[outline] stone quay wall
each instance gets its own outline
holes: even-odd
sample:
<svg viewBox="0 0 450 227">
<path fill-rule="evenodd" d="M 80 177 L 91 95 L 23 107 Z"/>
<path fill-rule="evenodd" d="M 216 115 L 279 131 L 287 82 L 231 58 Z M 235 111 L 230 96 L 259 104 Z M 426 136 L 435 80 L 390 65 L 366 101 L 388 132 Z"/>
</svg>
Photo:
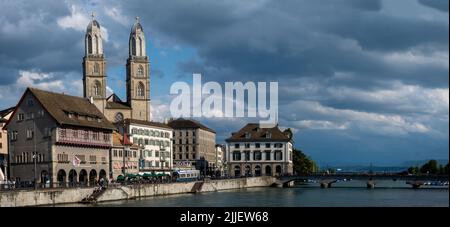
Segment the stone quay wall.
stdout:
<svg viewBox="0 0 450 227">
<path fill-rule="evenodd" d="M 240 189 L 254 187 L 265 187 L 270 186 L 276 182 L 275 177 L 266 176 L 260 177 L 244 178 L 232 179 L 212 180 L 206 181 L 202 184 L 198 182 L 181 182 L 165 184 L 147 184 L 111 187 L 106 190 L 97 200 L 99 202 L 134 199 L 145 197 L 189 193 L 193 193 L 194 186 L 197 186 L 197 192 L 209 192 L 233 189 Z M 42 189 L 35 191 L 6 191 L 0 192 L 0 207 L 36 206 L 43 206 L 61 204 L 77 203 L 93 193 L 93 188 L 68 188 L 64 189 Z"/>
</svg>

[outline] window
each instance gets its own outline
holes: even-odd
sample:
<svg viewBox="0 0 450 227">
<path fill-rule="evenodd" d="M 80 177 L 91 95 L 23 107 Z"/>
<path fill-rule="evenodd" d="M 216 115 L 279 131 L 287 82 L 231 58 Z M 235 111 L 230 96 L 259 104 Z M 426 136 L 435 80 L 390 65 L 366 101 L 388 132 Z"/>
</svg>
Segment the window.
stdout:
<svg viewBox="0 0 450 227">
<path fill-rule="evenodd" d="M 282 148 L 283 146 L 283 144 L 281 143 L 275 143 L 274 146 L 276 148 Z"/>
<path fill-rule="evenodd" d="M 28 129 L 27 132 L 27 139 L 32 139 L 33 137 L 33 133 L 34 135 L 33 130 L 29 129 Z"/>
<path fill-rule="evenodd" d="M 239 151 L 234 151 L 233 154 L 233 160 L 236 161 L 240 161 L 241 159 L 241 152 Z"/>
<path fill-rule="evenodd" d="M 240 148 L 240 144 L 236 143 L 235 146 L 236 149 L 239 149 Z"/>
<path fill-rule="evenodd" d="M 18 116 L 18 121 L 23 121 L 24 119 L 24 114 L 23 113 L 19 113 Z"/>
<path fill-rule="evenodd" d="M 254 157 L 253 158 L 254 160 L 258 160 L 258 161 L 262 159 L 262 155 L 260 151 L 255 151 L 253 155 Z"/>
<path fill-rule="evenodd" d="M 93 140 L 99 140 L 99 132 L 93 132 L 92 136 Z"/>
<path fill-rule="evenodd" d="M 136 158 L 137 156 L 137 152 L 135 151 L 133 151 L 133 157 Z"/>
<path fill-rule="evenodd" d="M 3 148 L 2 143 L 0 143 L 0 149 Z"/>
<path fill-rule="evenodd" d="M 13 131 L 11 134 L 11 141 L 16 141 L 18 136 L 18 131 Z"/>
<path fill-rule="evenodd" d="M 255 143 L 255 148 L 260 148 L 260 143 Z"/>
<path fill-rule="evenodd" d="M 250 159 L 250 151 L 244 151 L 245 155 L 245 161 L 249 161 Z"/>
<path fill-rule="evenodd" d="M 96 96 L 101 96 L 101 85 L 99 81 L 97 79 L 94 83 L 93 92 L 95 97 Z"/>
<path fill-rule="evenodd" d="M 192 136 L 195 136 L 195 131 L 193 131 L 192 134 Z"/>
<path fill-rule="evenodd" d="M 186 152 L 189 152 L 189 146 L 186 146 Z"/>
<path fill-rule="evenodd" d="M 267 132 L 266 137 L 267 138 L 269 138 L 270 140 L 271 136 L 271 132 Z"/>
<path fill-rule="evenodd" d="M 179 158 L 181 161 L 182 157 L 182 154 L 179 154 Z"/>
<path fill-rule="evenodd" d="M 113 156 L 116 157 L 117 157 L 117 150 L 113 150 Z"/>
<path fill-rule="evenodd" d="M 271 148 L 270 143 L 266 143 L 265 146 L 266 148 L 270 148 L 270 146 Z"/>
<path fill-rule="evenodd" d="M 246 143 L 245 146 L 245 148 L 250 148 L 250 143 Z"/>
<path fill-rule="evenodd" d="M 27 113 L 26 116 L 26 120 L 29 120 L 34 119 L 34 113 Z"/>
<path fill-rule="evenodd" d="M 103 134 L 103 139 L 106 143 L 107 142 L 111 139 L 108 138 L 110 138 L 109 135 L 110 134 Z"/>
<path fill-rule="evenodd" d="M 44 129 L 44 137 L 50 137 L 51 135 L 51 129 L 47 127 L 45 128 Z"/>
<path fill-rule="evenodd" d="M 159 157 L 159 151 L 155 151 L 155 157 Z"/>
<path fill-rule="evenodd" d="M 187 152 L 185 155 L 186 160 L 187 159 L 189 159 L 189 154 Z"/>
<path fill-rule="evenodd" d="M 137 92 L 136 96 L 141 98 L 145 97 L 145 85 L 144 87 L 143 83 L 139 83 L 137 88 Z"/>
<path fill-rule="evenodd" d="M 148 139 L 144 139 L 144 143 L 145 145 L 149 145 L 149 140 Z"/>
<path fill-rule="evenodd" d="M 44 117 L 44 113 L 45 115 L 44 110 L 39 110 L 38 113 L 38 117 Z"/>
<path fill-rule="evenodd" d="M 137 76 L 140 77 L 142 77 L 144 74 L 144 69 L 142 65 L 141 64 L 138 68 L 137 72 Z"/>
<path fill-rule="evenodd" d="M 194 152 L 192 155 L 192 159 L 196 159 L 196 154 Z"/>
<path fill-rule="evenodd" d="M 179 144 L 182 144 L 182 139 L 179 139 Z"/>
<path fill-rule="evenodd" d="M 85 135 L 83 135 L 85 140 L 88 140 L 89 138 L 89 131 L 86 131 L 85 129 L 84 134 Z"/>
<path fill-rule="evenodd" d="M 123 153 L 122 155 L 122 150 L 119 150 L 119 157 L 122 157 Z"/>
<path fill-rule="evenodd" d="M 79 137 L 78 136 L 78 130 L 73 130 L 72 132 L 72 136 L 75 138 Z"/>
<path fill-rule="evenodd" d="M 93 68 L 93 72 L 94 74 L 98 74 L 100 70 L 98 69 L 100 68 L 98 63 L 95 63 Z"/>
<path fill-rule="evenodd" d="M 251 137 L 251 133 L 247 132 L 245 134 L 245 138 L 248 139 L 252 138 Z"/>
<path fill-rule="evenodd" d="M 275 151 L 275 160 L 282 160 L 282 152 L 280 151 Z"/>
<path fill-rule="evenodd" d="M 270 161 L 271 159 L 271 151 L 265 151 L 265 160 Z"/>
<path fill-rule="evenodd" d="M 34 103 L 32 99 L 28 99 L 30 100 L 27 100 L 27 105 L 28 107 L 32 107 Z"/>
</svg>

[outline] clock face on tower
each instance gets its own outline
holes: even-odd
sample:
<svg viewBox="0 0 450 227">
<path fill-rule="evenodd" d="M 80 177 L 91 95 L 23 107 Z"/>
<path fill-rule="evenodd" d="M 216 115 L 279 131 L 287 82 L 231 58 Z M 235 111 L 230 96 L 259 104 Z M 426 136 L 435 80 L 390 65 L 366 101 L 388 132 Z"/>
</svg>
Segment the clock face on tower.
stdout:
<svg viewBox="0 0 450 227">
<path fill-rule="evenodd" d="M 123 120 L 123 114 L 119 112 L 117 114 L 116 112 L 115 118 L 115 122 L 119 122 Z"/>
</svg>

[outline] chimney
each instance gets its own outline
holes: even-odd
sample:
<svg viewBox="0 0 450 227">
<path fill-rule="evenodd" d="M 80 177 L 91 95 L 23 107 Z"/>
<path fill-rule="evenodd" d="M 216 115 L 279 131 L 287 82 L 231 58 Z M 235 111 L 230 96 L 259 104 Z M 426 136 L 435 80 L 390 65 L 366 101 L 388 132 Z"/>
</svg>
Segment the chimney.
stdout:
<svg viewBox="0 0 450 227">
<path fill-rule="evenodd" d="M 89 100 L 91 104 L 94 104 L 94 100 L 92 96 L 88 98 L 90 99 Z"/>
</svg>

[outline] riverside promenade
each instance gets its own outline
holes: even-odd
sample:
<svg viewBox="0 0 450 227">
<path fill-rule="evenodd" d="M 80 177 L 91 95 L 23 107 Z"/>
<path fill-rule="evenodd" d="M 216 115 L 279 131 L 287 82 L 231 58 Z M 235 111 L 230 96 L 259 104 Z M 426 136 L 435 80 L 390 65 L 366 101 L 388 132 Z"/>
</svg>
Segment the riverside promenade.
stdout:
<svg viewBox="0 0 450 227">
<path fill-rule="evenodd" d="M 137 184 L 124 186 L 120 185 L 109 187 L 95 198 L 95 202 L 101 202 L 123 200 L 136 199 L 145 197 L 176 194 L 209 192 L 234 189 L 238 189 L 254 187 L 267 187 L 272 185 L 276 182 L 276 178 L 268 176 L 260 177 L 238 178 L 232 179 L 210 180 L 204 181 L 182 182 L 159 184 Z M 20 190 L 4 191 L 0 192 L 0 207 L 44 206 L 62 204 L 78 203 L 90 197 L 94 192 L 94 188 L 60 188 L 29 190 Z"/>
</svg>

